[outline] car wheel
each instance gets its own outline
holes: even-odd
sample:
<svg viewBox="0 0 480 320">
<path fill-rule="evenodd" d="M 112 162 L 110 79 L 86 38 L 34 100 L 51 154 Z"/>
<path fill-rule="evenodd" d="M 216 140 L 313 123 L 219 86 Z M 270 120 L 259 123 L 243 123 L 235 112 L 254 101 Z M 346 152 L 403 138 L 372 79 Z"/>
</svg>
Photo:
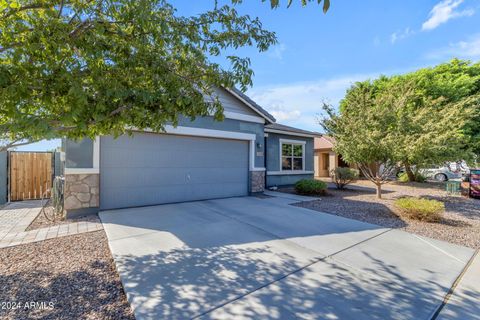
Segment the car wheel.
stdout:
<svg viewBox="0 0 480 320">
<path fill-rule="evenodd" d="M 439 181 L 444 182 L 448 180 L 448 178 L 445 174 L 439 173 L 435 175 L 434 178 L 435 180 Z"/>
</svg>

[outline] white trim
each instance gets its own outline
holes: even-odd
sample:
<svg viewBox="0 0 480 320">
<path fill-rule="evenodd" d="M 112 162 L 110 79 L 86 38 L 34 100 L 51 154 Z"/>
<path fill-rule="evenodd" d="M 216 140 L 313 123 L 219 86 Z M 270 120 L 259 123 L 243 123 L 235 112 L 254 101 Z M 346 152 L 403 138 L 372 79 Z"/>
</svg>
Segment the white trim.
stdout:
<svg viewBox="0 0 480 320">
<path fill-rule="evenodd" d="M 305 145 L 306 143 L 306 141 L 302 140 L 283 139 L 279 139 L 280 144 L 281 143 L 285 143 L 288 144 L 286 143 L 301 145 Z"/>
<path fill-rule="evenodd" d="M 269 118 L 255 107 L 255 106 L 250 103 L 243 98 L 232 90 L 227 88 L 223 88 L 227 91 L 234 96 L 239 100 L 245 104 L 253 110 L 263 118 L 267 120 L 267 122 L 271 122 L 270 123 L 274 122 L 273 120 Z"/>
<path fill-rule="evenodd" d="M 259 168 L 255 167 L 256 143 L 256 134 L 227 131 L 178 126 L 177 128 L 170 125 L 166 125 L 164 134 L 186 135 L 189 136 L 204 137 L 228 139 L 249 141 L 249 171 L 266 171 L 266 168 Z M 65 168 L 65 174 L 98 174 L 100 171 L 100 138 L 99 136 L 95 138 L 93 145 L 93 168 Z M 131 130 L 142 132 L 152 132 L 162 134 L 162 132 L 155 132 L 149 129 L 141 130 L 134 128 Z"/>
<path fill-rule="evenodd" d="M 305 169 L 305 158 L 306 160 L 305 149 L 306 141 L 300 140 L 283 139 L 279 139 L 279 171 L 282 172 L 289 173 L 296 172 L 293 168 L 293 159 L 292 162 L 292 170 L 283 170 L 282 165 L 282 157 L 283 159 L 282 150 L 282 145 L 284 144 L 297 145 L 301 145 L 302 147 L 302 173 Z"/>
<path fill-rule="evenodd" d="M 65 174 L 98 174 L 100 173 L 100 169 L 98 168 L 65 168 L 64 171 Z"/>
<path fill-rule="evenodd" d="M 314 174 L 314 171 L 290 171 L 286 170 L 288 171 L 267 171 L 267 175 L 299 175 Z"/>
<path fill-rule="evenodd" d="M 225 118 L 243 121 L 258 123 L 263 124 L 265 123 L 265 120 L 263 118 L 255 116 L 249 115 L 233 112 L 228 111 L 224 111 L 224 114 Z"/>
<path fill-rule="evenodd" d="M 101 137 L 97 136 L 94 141 L 93 144 L 93 168 L 100 168 L 100 138 Z"/>
<path fill-rule="evenodd" d="M 139 130 L 134 128 L 132 130 L 136 131 L 163 134 L 167 133 L 168 134 L 184 135 L 204 137 L 219 138 L 238 140 L 256 140 L 256 135 L 254 134 L 226 131 L 209 129 L 189 127 L 185 127 L 179 126 L 175 127 L 171 125 L 165 125 L 165 132 L 157 132 L 150 129 Z"/>
<path fill-rule="evenodd" d="M 264 131 L 267 132 L 281 134 L 292 136 L 306 137 L 313 138 L 317 137 L 317 136 L 312 134 L 312 135 L 309 134 L 299 133 L 287 131 L 273 129 L 265 128 Z"/>
</svg>

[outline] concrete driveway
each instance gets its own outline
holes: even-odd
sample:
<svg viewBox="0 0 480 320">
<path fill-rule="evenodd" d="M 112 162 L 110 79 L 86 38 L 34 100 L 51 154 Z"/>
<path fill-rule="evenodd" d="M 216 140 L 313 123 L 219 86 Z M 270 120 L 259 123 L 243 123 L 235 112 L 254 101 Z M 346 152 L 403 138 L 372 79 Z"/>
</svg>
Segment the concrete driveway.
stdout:
<svg viewBox="0 0 480 320">
<path fill-rule="evenodd" d="M 137 319 L 184 319 L 191 318 L 214 319 L 296 319 L 430 319 L 472 255 L 473 250 L 443 242 L 293 206 L 297 199 L 244 197 L 108 211 L 100 214 L 122 282 Z"/>
</svg>

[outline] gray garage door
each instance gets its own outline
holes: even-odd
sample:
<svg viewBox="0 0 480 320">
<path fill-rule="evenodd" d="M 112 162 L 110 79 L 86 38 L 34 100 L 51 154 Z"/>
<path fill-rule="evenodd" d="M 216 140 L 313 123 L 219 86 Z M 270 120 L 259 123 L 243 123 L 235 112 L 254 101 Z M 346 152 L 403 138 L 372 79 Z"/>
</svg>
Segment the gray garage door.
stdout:
<svg viewBox="0 0 480 320">
<path fill-rule="evenodd" d="M 101 137 L 100 200 L 101 209 L 111 209 L 198 200 L 248 195 L 248 142 L 233 140 L 160 134 L 138 133 L 133 136 L 122 136 L 115 139 L 111 137 Z"/>
</svg>

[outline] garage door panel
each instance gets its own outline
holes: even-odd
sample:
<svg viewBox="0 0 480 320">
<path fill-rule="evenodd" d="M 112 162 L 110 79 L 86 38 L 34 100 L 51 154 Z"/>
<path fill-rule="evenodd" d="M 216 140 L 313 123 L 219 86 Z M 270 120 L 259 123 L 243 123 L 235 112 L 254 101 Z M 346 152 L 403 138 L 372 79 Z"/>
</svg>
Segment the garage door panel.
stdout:
<svg viewBox="0 0 480 320">
<path fill-rule="evenodd" d="M 236 196 L 243 196 L 248 194 L 248 142 L 233 140 L 159 134 L 137 133 L 133 137 L 123 136 L 114 139 L 110 137 L 102 137 L 101 144 L 101 195 L 100 204 L 102 209 L 109 209 L 208 199 Z"/>
<path fill-rule="evenodd" d="M 148 187 L 138 188 L 134 191 L 128 187 L 123 187 L 108 191 L 102 196 L 102 199 L 116 199 L 113 204 L 107 200 L 106 204 L 101 204 L 102 208 L 107 209 L 114 208 L 120 208 L 142 206 L 153 205 L 170 202 L 179 202 L 184 201 L 185 193 L 184 195 L 185 190 L 180 186 L 159 187 L 155 186 L 156 187 Z"/>
<path fill-rule="evenodd" d="M 205 154 L 205 152 L 192 152 L 184 149 L 183 154 L 188 153 L 189 157 L 186 159 L 178 157 L 179 151 L 168 150 L 169 154 L 158 154 L 166 151 L 157 151 L 155 152 L 138 150 L 129 150 L 130 154 L 125 154 L 125 151 L 118 148 L 108 148 L 105 153 L 107 154 L 105 161 L 105 167 L 118 168 L 124 167 L 135 168 L 183 168 L 187 167 L 192 168 L 215 168 L 236 167 L 244 169 L 246 164 L 245 152 L 213 152 L 209 154 Z M 139 157 L 138 153 L 142 153 Z"/>
<path fill-rule="evenodd" d="M 123 167 L 113 168 L 111 167 L 110 169 L 102 170 L 102 180 L 109 180 L 109 184 L 119 186 L 123 186 L 127 180 L 129 187 L 144 187 L 162 185 L 169 185 L 181 183 L 184 184 L 185 176 L 183 172 L 169 168 L 155 168 Z"/>
</svg>

